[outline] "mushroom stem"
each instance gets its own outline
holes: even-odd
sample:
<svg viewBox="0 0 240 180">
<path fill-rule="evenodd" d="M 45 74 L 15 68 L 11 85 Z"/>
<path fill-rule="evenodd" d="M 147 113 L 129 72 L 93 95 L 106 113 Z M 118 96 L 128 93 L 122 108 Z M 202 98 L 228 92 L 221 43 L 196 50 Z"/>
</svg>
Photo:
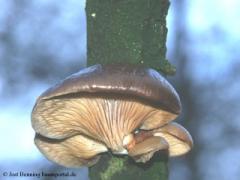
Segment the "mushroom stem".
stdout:
<svg viewBox="0 0 240 180">
<path fill-rule="evenodd" d="M 131 149 L 137 144 L 143 141 L 152 136 L 153 136 L 153 135 L 152 131 L 149 131 L 141 130 L 137 132 L 138 133 L 130 134 L 126 135 L 123 140 L 123 144 L 124 148 L 125 148 L 129 151 Z"/>
<path fill-rule="evenodd" d="M 123 147 L 127 149 L 128 150 L 132 148 L 134 145 L 135 147 L 136 142 L 133 134 L 130 134 L 126 135 L 123 139 Z"/>
</svg>

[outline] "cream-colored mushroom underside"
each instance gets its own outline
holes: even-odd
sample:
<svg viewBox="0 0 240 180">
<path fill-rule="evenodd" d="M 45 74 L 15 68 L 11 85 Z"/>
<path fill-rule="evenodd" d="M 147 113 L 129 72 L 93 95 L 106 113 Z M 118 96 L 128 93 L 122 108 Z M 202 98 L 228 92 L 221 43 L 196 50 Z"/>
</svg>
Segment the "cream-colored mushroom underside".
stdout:
<svg viewBox="0 0 240 180">
<path fill-rule="evenodd" d="M 46 137 L 56 139 L 61 139 L 73 136 L 78 134 L 82 134 L 104 144 L 114 152 L 116 153 L 125 151 L 123 144 L 123 137 L 134 132 L 137 128 L 150 129 L 160 127 L 175 118 L 175 115 L 167 112 L 133 100 L 119 99 L 106 99 L 99 97 L 80 97 L 78 98 L 71 98 L 51 99 L 41 100 L 34 109 L 32 115 L 32 124 L 36 132 Z"/>
</svg>

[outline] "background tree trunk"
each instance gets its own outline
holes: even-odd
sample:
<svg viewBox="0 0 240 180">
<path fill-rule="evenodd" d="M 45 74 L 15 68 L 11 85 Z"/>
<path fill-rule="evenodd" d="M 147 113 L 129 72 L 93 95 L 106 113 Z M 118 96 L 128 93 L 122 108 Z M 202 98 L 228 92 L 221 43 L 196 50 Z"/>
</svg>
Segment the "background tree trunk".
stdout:
<svg viewBox="0 0 240 180">
<path fill-rule="evenodd" d="M 87 65 L 99 64 L 120 63 L 142 64 L 144 66 L 156 69 L 167 75 L 174 74 L 175 68 L 165 59 L 166 51 L 166 39 L 167 33 L 166 22 L 166 18 L 169 6 L 169 0 L 87 0 L 86 8 L 87 20 Z M 89 176 L 91 180 L 123 180 L 131 180 L 135 179 L 142 180 L 164 180 L 168 179 L 168 172 L 167 165 L 168 159 L 166 153 L 157 153 L 149 162 L 144 164 L 140 163 L 136 163 L 131 159 L 126 156 L 113 156 L 111 153 L 103 155 L 97 164 L 89 168 Z"/>
</svg>

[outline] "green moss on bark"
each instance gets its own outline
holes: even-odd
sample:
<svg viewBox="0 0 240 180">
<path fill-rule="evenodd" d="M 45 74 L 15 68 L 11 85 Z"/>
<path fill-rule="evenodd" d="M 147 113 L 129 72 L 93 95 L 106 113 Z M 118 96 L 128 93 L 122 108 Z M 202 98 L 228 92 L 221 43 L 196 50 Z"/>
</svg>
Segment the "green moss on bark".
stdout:
<svg viewBox="0 0 240 180">
<path fill-rule="evenodd" d="M 167 33 L 166 22 L 166 18 L 169 6 L 169 0 L 87 0 L 86 8 L 87 20 L 87 65 L 89 66 L 95 64 L 108 64 L 117 63 L 121 64 L 126 63 L 137 64 L 156 69 L 167 75 L 174 74 L 175 68 L 165 59 L 166 53 L 166 39 Z M 164 153 L 155 153 L 153 158 L 148 162 L 144 164 L 140 163 L 136 163 L 130 158 L 126 156 L 114 156 L 110 153 L 101 155 L 103 156 L 98 163 L 90 168 L 89 169 L 89 176 L 91 180 L 131 180 L 135 179 L 140 180 L 168 180 L 167 158 L 168 156 Z"/>
<path fill-rule="evenodd" d="M 166 20 L 169 4 L 169 0 L 87 0 L 86 10 L 87 18 L 87 62 L 88 66 L 98 63 L 102 64 L 117 63 L 122 63 L 143 64 L 144 66 L 153 68 L 159 70 L 168 76 L 175 72 L 175 68 L 165 59 L 166 51 L 166 37 L 167 33 Z"/>
<path fill-rule="evenodd" d="M 132 180 L 136 179 L 137 180 L 167 180 L 168 178 L 168 169 L 167 164 L 168 160 L 167 158 L 167 154 L 163 152 L 158 152 L 160 153 L 155 154 L 153 158 L 148 162 L 146 163 L 136 163 L 130 158 L 126 156 L 125 157 L 121 156 L 114 156 L 110 154 L 105 154 L 103 155 L 98 163 L 90 168 L 89 169 L 89 176 L 91 180 Z"/>
</svg>

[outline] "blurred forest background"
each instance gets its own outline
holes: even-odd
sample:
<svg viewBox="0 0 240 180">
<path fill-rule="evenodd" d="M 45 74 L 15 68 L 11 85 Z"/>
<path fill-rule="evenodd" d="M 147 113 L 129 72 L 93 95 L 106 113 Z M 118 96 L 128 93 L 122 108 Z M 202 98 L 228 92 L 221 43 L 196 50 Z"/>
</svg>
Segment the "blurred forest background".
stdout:
<svg viewBox="0 0 240 180">
<path fill-rule="evenodd" d="M 177 67 L 176 75 L 168 78 L 180 94 L 183 106 L 183 112 L 177 121 L 188 129 L 192 135 L 195 142 L 195 146 L 192 152 L 183 157 L 175 158 L 170 160 L 170 180 L 240 180 L 240 174 L 240 117 L 237 113 L 240 109 L 240 31 L 240 1 L 236 0 L 172 0 L 171 5 L 167 19 L 168 23 L 167 58 Z M 63 1 L 53 0 L 49 1 L 45 0 L 0 0 L 0 143 L 0 180 L 3 172 L 15 171 L 34 172 L 54 172 L 75 171 L 78 179 L 87 180 L 87 169 L 83 168 L 79 170 L 63 168 L 46 160 L 33 144 L 34 133 L 31 127 L 30 118 L 31 111 L 36 99 L 45 89 L 54 84 L 59 80 L 77 71 L 86 65 L 86 37 L 85 0 L 73 0 Z M 3 179 L 15 179 L 10 177 Z"/>
</svg>

